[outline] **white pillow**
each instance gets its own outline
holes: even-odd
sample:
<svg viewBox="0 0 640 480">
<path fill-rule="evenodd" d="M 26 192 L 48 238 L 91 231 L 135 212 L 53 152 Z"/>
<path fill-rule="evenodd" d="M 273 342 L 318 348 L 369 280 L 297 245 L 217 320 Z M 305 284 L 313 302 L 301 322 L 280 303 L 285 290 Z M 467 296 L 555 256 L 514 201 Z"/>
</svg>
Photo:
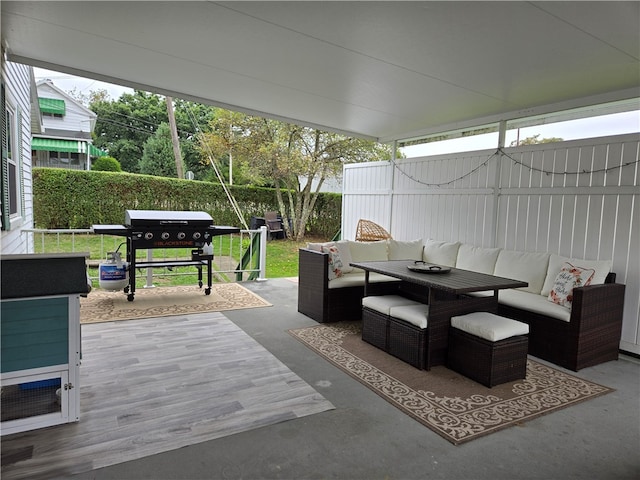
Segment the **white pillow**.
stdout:
<svg viewBox="0 0 640 480">
<path fill-rule="evenodd" d="M 385 239 L 380 241 L 372 242 L 364 242 L 348 241 L 349 248 L 353 262 L 380 261 L 384 261 L 388 260 L 387 247 L 387 243 Z"/>
<path fill-rule="evenodd" d="M 412 241 L 399 241 L 392 239 L 388 239 L 388 256 L 389 260 L 423 260 L 423 240 L 419 239 Z"/>
<path fill-rule="evenodd" d="M 428 238 L 424 245 L 423 254 L 423 259 L 425 262 L 452 267 L 456 267 L 456 259 L 458 254 L 458 250 L 460 246 L 460 242 L 449 243 L 451 242 L 436 241 Z"/>
<path fill-rule="evenodd" d="M 573 295 L 573 289 L 577 287 L 581 287 L 589 285 L 594 277 L 595 269 L 585 269 L 578 267 L 566 262 L 561 269 L 555 280 L 552 288 L 548 296 L 548 300 L 570 309 L 572 305 Z"/>
<path fill-rule="evenodd" d="M 467 244 L 461 244 L 458 252 L 456 264 L 456 268 L 464 269 L 487 274 L 493 274 L 500 249 L 501 248 L 488 248 L 478 247 Z"/>
<path fill-rule="evenodd" d="M 611 270 L 612 264 L 612 260 L 604 260 L 600 261 L 575 259 L 561 256 L 555 254 L 551 254 L 548 268 L 541 295 L 548 296 L 552 288 L 556 278 L 565 262 L 586 269 L 595 269 L 595 274 L 590 284 L 593 285 L 604 284 L 606 277 Z"/>
<path fill-rule="evenodd" d="M 539 253 L 501 250 L 498 255 L 494 271 L 494 275 L 527 282 L 529 286 L 518 289 L 532 293 L 540 294 L 545 278 L 548 266 L 550 254 L 546 253 Z"/>
</svg>

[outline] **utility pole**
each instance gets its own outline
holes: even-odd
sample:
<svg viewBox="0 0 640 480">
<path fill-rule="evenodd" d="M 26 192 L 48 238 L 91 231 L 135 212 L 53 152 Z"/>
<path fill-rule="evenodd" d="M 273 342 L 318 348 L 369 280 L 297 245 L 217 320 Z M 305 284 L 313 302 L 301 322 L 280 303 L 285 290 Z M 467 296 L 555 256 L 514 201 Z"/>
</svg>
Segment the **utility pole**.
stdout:
<svg viewBox="0 0 640 480">
<path fill-rule="evenodd" d="M 167 111 L 168 115 L 173 148 L 176 167 L 177 171 L 177 177 L 183 180 L 184 176 L 183 165 L 177 131 L 173 106 L 172 97 L 166 96 Z"/>
</svg>

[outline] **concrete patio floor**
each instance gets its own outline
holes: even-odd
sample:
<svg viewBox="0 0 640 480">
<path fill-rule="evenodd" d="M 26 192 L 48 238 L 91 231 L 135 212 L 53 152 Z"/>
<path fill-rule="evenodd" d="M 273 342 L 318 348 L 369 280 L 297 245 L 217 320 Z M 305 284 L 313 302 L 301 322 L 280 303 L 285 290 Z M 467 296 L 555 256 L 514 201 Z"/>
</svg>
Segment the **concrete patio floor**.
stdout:
<svg viewBox="0 0 640 480">
<path fill-rule="evenodd" d="M 314 321 L 297 312 L 297 285 L 288 279 L 272 279 L 264 282 L 249 282 L 244 285 L 272 303 L 274 307 L 223 312 L 226 316 L 254 338 L 333 404 L 334 410 L 210 441 L 77 475 L 75 479 L 416 479 L 640 479 L 640 361 L 623 355 L 620 360 L 581 370 L 577 376 L 614 388 L 614 392 L 489 435 L 456 447 L 404 414 L 362 385 L 318 356 L 287 333 L 288 329 L 316 325 Z"/>
</svg>

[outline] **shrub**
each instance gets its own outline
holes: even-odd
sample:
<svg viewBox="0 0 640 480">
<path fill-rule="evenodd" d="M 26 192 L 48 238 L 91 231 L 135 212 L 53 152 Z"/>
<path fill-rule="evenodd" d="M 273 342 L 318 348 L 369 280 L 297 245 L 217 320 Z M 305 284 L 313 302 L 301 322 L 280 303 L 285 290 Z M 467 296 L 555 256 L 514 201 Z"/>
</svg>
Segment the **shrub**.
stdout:
<svg viewBox="0 0 640 480">
<path fill-rule="evenodd" d="M 91 170 L 96 171 L 102 171 L 121 172 L 122 170 L 120 163 L 114 157 L 100 157 L 93 161 L 91 166 Z"/>
<path fill-rule="evenodd" d="M 88 171 L 33 167 L 34 222 L 37 228 L 89 228 L 94 224 L 124 224 L 125 210 L 170 210 L 205 211 L 211 215 L 217 225 L 241 225 L 221 185 L 216 183 L 118 172 Z M 265 211 L 278 211 L 275 189 L 234 185 L 227 187 L 240 207 L 245 221 L 249 226 L 251 217 L 263 217 Z M 318 198 L 314 215 L 309 220 L 306 233 L 331 238 L 341 227 L 341 195 L 333 193 L 321 193 Z"/>
</svg>

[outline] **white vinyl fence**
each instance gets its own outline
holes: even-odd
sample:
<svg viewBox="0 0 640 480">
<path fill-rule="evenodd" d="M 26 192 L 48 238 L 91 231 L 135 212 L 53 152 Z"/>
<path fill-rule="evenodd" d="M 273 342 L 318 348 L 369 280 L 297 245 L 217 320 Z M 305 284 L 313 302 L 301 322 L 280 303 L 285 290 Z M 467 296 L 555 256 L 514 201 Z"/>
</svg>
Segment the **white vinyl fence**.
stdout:
<svg viewBox="0 0 640 480">
<path fill-rule="evenodd" d="M 499 247 L 512 250 L 555 253 L 564 256 L 597 260 L 612 260 L 617 282 L 626 284 L 625 305 L 621 349 L 640 354 L 640 137 L 633 134 L 555 143 L 407 159 L 385 162 L 345 165 L 344 172 L 342 229 L 343 238 L 354 238 L 358 219 L 363 218 L 382 224 L 397 240 L 432 239 L 463 242 L 485 247 Z"/>
</svg>

